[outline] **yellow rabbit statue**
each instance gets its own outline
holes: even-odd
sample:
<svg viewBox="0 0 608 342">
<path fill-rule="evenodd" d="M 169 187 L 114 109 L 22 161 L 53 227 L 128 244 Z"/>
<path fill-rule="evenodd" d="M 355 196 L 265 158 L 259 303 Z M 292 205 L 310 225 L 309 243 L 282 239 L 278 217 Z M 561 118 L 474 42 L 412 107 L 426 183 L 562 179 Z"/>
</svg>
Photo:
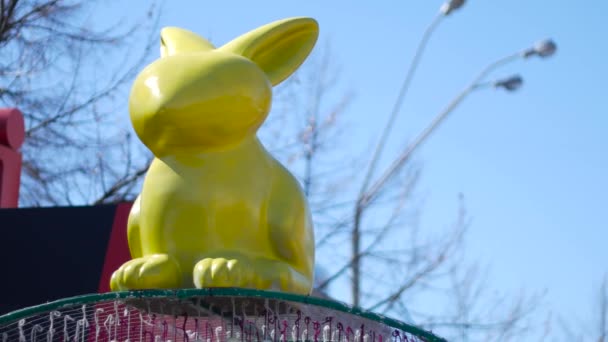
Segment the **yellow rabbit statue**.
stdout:
<svg viewBox="0 0 608 342">
<path fill-rule="evenodd" d="M 314 240 L 311 216 L 306 199 L 297 180 L 267 152 L 255 134 L 269 113 L 272 99 L 272 88 L 291 75 L 305 60 L 315 45 L 318 35 L 318 25 L 314 19 L 297 17 L 276 21 L 253 30 L 218 48 L 203 38 L 189 31 L 171 26 L 161 30 L 161 57 L 146 67 L 137 77 L 131 90 L 129 104 L 130 116 L 135 132 L 155 156 L 145 178 L 141 192 L 134 204 L 128 220 L 128 242 L 132 258 L 112 274 L 111 290 L 233 287 L 276 290 L 308 295 L 312 288 L 314 260 Z"/>
</svg>

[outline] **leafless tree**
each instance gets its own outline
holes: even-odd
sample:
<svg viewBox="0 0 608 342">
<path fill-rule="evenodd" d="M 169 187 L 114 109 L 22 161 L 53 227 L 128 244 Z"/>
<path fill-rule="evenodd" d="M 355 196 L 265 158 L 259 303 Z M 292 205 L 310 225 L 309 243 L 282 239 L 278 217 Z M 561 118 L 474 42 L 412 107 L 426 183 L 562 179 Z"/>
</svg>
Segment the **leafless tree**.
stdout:
<svg viewBox="0 0 608 342">
<path fill-rule="evenodd" d="M 147 58 L 151 57 L 150 48 L 156 48 L 156 39 L 152 40 L 149 35 L 154 34 L 159 13 L 155 4 L 150 5 L 149 12 L 127 25 L 118 21 L 108 27 L 95 21 L 95 11 L 108 3 L 73 0 L 0 0 L 0 107 L 17 107 L 23 112 L 26 120 L 26 142 L 23 148 L 24 161 L 21 192 L 21 205 L 30 206 L 113 202 L 129 198 L 138 180 L 145 171 L 147 158 L 137 157 L 128 127 L 121 127 L 119 117 L 126 114 L 124 100 L 128 84 Z"/>
</svg>

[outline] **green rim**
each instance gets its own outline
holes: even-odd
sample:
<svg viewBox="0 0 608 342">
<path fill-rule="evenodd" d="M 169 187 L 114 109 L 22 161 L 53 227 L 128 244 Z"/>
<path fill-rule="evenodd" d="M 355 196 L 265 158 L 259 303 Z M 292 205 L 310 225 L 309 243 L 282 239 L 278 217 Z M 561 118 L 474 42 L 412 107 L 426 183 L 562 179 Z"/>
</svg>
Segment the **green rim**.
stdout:
<svg viewBox="0 0 608 342">
<path fill-rule="evenodd" d="M 345 313 L 351 314 L 382 323 L 422 338 L 430 342 L 442 342 L 447 340 L 412 325 L 358 308 L 349 306 L 341 302 L 308 296 L 279 292 L 237 288 L 214 288 L 212 289 L 191 289 L 169 290 L 148 290 L 104 293 L 100 294 L 91 294 L 72 297 L 22 309 L 0 316 L 0 326 L 7 324 L 38 313 L 51 311 L 66 306 L 86 304 L 96 302 L 121 299 L 134 298 L 167 297 L 176 297 L 182 299 L 198 296 L 225 296 L 271 298 L 287 301 L 320 306 Z"/>
</svg>

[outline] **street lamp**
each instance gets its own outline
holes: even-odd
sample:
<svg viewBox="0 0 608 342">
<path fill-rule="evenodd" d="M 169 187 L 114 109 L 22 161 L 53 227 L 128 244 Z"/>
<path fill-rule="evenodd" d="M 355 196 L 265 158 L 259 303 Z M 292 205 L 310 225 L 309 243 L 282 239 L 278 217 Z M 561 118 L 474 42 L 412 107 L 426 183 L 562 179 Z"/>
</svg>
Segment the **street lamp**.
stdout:
<svg viewBox="0 0 608 342">
<path fill-rule="evenodd" d="M 442 4 L 438 12 L 430 24 L 427 26 L 417 47 L 413 58 L 406 75 L 390 116 L 384 129 L 369 166 L 368 171 L 363 183 L 362 192 L 366 190 L 368 184 L 373 174 L 375 167 L 385 145 L 395 120 L 407 93 L 416 70 L 418 69 L 419 62 L 426 47 L 427 43 L 443 18 L 449 15 L 454 11 L 460 8 L 465 4 L 465 0 L 448 0 Z"/>
<path fill-rule="evenodd" d="M 523 80 L 521 76 L 517 75 L 513 75 L 509 77 L 481 83 L 481 82 L 476 84 L 475 89 L 492 87 L 495 88 L 500 88 L 507 91 L 512 92 L 518 90 L 523 84 Z"/>
<path fill-rule="evenodd" d="M 359 193 L 359 200 L 363 199 L 363 195 L 367 190 L 377 164 L 401 107 L 427 43 L 440 22 L 447 16 L 464 5 L 465 0 L 447 0 L 441 7 L 431 23 L 427 26 L 417 47 L 414 56 L 406 74 L 405 78 L 390 115 L 370 162 Z M 359 236 L 359 224 L 362 212 L 361 201 L 357 201 L 354 217 L 354 225 L 352 235 L 353 273 L 353 306 L 359 306 L 360 280 L 359 251 L 360 247 Z"/>
<path fill-rule="evenodd" d="M 523 57 L 527 58 L 533 56 L 538 56 L 542 58 L 550 57 L 556 52 L 557 48 L 556 44 L 550 39 L 546 39 L 538 42 L 532 47 L 528 49 L 523 51 Z"/>
<path fill-rule="evenodd" d="M 359 258 L 359 243 L 360 238 L 359 227 L 363 210 L 373 201 L 387 182 L 402 168 L 405 163 L 417 149 L 422 144 L 468 95 L 476 90 L 489 87 L 500 88 L 511 92 L 520 88 L 523 84 L 523 80 L 518 74 L 508 78 L 492 82 L 483 82 L 484 78 L 492 71 L 500 66 L 522 58 L 526 59 L 532 56 L 538 56 L 542 58 L 550 57 L 556 52 L 557 46 L 552 40 L 544 40 L 536 43 L 533 47 L 501 58 L 489 64 L 448 104 L 446 108 L 437 115 L 431 122 L 398 157 L 381 176 L 377 181 L 367 188 L 368 183 L 371 179 L 371 172 L 377 160 L 373 160 L 367 175 L 368 179 L 364 179 L 364 186 L 361 190 L 356 204 L 352 238 L 353 250 L 353 278 L 354 284 L 353 301 L 358 304 L 359 278 L 360 267 Z M 445 10 L 446 14 L 462 5 L 465 1 L 451 1 L 445 4 L 455 3 L 453 8 Z M 382 146 L 379 145 L 376 154 L 380 151 Z"/>
<path fill-rule="evenodd" d="M 376 165 L 385 145 L 401 107 L 411 83 L 416 70 L 417 70 L 420 60 L 426 47 L 427 43 L 443 18 L 449 15 L 455 10 L 461 8 L 464 4 L 466 0 L 447 0 L 441 7 L 431 23 L 427 26 L 417 47 L 413 58 L 408 70 L 401 88 L 394 105 L 393 109 L 374 152 L 361 188 L 361 194 L 365 191 L 373 175 Z"/>
<path fill-rule="evenodd" d="M 531 48 L 501 58 L 489 64 L 450 102 L 414 140 L 400 155 L 391 165 L 383 175 L 373 184 L 369 188 L 362 196 L 363 205 L 366 205 L 373 200 L 375 196 L 388 180 L 394 176 L 415 151 L 463 100 L 471 93 L 476 90 L 484 88 L 491 84 L 494 88 L 501 88 L 511 92 L 521 87 L 523 81 L 521 77 L 517 75 L 501 80 L 493 82 L 483 82 L 483 79 L 492 71 L 498 67 L 521 58 L 525 59 L 531 56 L 536 55 L 544 58 L 552 56 L 556 51 L 556 44 L 551 40 L 545 40 L 536 44 Z"/>
<path fill-rule="evenodd" d="M 517 91 L 523 84 L 523 80 L 519 75 L 515 75 L 508 78 L 504 79 L 503 79 L 493 82 L 493 86 L 496 88 L 502 88 L 510 92 Z"/>
<path fill-rule="evenodd" d="M 453 11 L 463 6 L 465 2 L 465 0 L 451 0 L 446 2 L 440 7 L 440 11 L 443 15 L 447 16 L 448 15 Z"/>
</svg>

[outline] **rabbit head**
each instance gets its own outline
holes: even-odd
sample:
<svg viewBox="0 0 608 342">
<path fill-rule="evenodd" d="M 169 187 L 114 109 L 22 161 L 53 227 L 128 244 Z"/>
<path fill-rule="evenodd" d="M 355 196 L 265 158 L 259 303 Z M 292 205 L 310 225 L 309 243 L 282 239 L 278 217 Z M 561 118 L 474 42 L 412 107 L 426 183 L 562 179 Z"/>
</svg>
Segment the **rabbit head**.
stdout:
<svg viewBox="0 0 608 342">
<path fill-rule="evenodd" d="M 161 57 L 148 66 L 137 76 L 131 91 L 129 103 L 130 116 L 134 129 L 142 141 L 155 155 L 220 147 L 233 144 L 256 132 L 267 116 L 271 106 L 272 86 L 277 85 L 293 73 L 304 61 L 315 45 L 318 35 L 318 26 L 315 20 L 308 18 L 290 18 L 264 25 L 241 36 L 218 48 L 203 38 L 190 31 L 173 27 L 164 28 L 161 32 Z"/>
</svg>

